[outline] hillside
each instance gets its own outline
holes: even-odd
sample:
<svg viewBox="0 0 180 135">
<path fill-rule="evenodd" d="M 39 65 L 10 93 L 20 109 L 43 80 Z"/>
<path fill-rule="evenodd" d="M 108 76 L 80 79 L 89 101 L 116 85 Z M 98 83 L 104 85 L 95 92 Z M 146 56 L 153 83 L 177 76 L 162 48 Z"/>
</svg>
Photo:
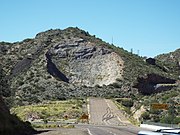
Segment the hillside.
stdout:
<svg viewBox="0 0 180 135">
<path fill-rule="evenodd" d="M 178 75 L 179 75 L 179 79 L 180 77 L 180 49 L 175 50 L 174 52 L 172 52 L 165 54 L 157 55 L 159 56 L 155 57 L 158 61 L 160 61 L 163 66 L 164 66 L 166 70 L 170 72 L 175 73 Z"/>
<path fill-rule="evenodd" d="M 5 104 L 2 97 L 9 95 L 7 94 L 9 90 L 8 89 L 7 81 L 4 80 L 4 74 L 2 69 L 0 66 L 0 134 L 3 135 L 29 135 L 36 132 L 35 131 L 34 128 L 33 130 L 29 123 L 26 122 L 26 123 L 23 122 L 18 119 L 17 116 L 13 115 L 10 114 L 9 110 Z"/>
<path fill-rule="evenodd" d="M 132 54 L 123 49 L 107 43 L 98 38 L 89 34 L 89 33 L 79 29 L 71 27 L 63 30 L 58 29 L 45 31 L 38 34 L 32 39 L 26 39 L 20 42 L 10 43 L 0 42 L 0 60 L 10 83 L 11 95 L 8 99 L 8 102 L 15 105 L 21 105 L 40 102 L 44 100 L 58 100 L 76 97 L 98 96 L 107 97 L 128 97 L 132 95 L 138 96 L 138 93 L 147 94 L 151 94 L 168 90 L 177 85 L 170 85 L 175 83 L 178 78 L 177 72 L 168 72 L 156 65 L 149 64 L 145 59 L 134 54 Z M 171 84 L 168 86 L 158 84 L 160 84 Z"/>
</svg>

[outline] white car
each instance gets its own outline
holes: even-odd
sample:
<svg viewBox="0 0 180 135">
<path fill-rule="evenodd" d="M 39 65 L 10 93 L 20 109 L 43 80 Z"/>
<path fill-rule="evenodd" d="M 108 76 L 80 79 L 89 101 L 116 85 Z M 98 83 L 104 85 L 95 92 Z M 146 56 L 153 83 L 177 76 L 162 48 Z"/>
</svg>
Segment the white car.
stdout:
<svg viewBox="0 0 180 135">
<path fill-rule="evenodd" d="M 140 131 L 139 130 L 138 135 L 180 135 L 180 129 L 160 129 L 162 130 L 154 131 Z"/>
</svg>

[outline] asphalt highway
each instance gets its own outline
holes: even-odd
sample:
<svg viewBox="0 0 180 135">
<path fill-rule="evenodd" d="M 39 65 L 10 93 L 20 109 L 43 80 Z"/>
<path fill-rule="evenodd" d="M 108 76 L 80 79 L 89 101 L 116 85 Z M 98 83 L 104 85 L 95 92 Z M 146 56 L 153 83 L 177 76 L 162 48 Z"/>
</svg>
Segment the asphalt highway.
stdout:
<svg viewBox="0 0 180 135">
<path fill-rule="evenodd" d="M 138 127 L 127 125 L 129 126 L 117 126 L 101 125 L 103 126 L 97 125 L 77 125 L 76 127 L 82 130 L 83 129 L 87 129 L 89 135 L 137 135 L 137 134 L 141 129 Z"/>
<path fill-rule="evenodd" d="M 125 118 L 123 114 L 110 99 L 98 98 L 89 98 L 89 111 L 90 121 L 89 119 L 90 124 L 101 125 L 130 125 L 131 123 L 129 122 L 127 118 Z"/>
<path fill-rule="evenodd" d="M 73 129 L 60 129 L 62 128 L 51 130 L 51 131 L 40 134 L 39 135 L 84 135 L 137 135 L 138 132 L 143 129 L 132 125 L 128 120 L 123 114 L 121 110 L 120 111 L 112 101 L 108 99 L 98 98 L 89 98 L 88 105 L 89 120 L 89 124 L 75 124 L 75 128 Z"/>
</svg>

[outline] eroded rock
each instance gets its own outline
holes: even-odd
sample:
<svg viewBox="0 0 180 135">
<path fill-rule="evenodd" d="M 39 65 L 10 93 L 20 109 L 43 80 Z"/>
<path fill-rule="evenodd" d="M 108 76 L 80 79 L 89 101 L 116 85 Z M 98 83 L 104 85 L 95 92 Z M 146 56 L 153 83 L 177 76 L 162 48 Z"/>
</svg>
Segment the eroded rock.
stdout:
<svg viewBox="0 0 180 135">
<path fill-rule="evenodd" d="M 149 74 L 145 77 L 140 77 L 138 78 L 138 82 L 134 87 L 138 89 L 140 93 L 147 95 L 163 91 L 168 90 L 175 86 L 174 84 L 176 83 L 176 80 L 175 80 L 168 78 L 155 74 Z"/>
</svg>

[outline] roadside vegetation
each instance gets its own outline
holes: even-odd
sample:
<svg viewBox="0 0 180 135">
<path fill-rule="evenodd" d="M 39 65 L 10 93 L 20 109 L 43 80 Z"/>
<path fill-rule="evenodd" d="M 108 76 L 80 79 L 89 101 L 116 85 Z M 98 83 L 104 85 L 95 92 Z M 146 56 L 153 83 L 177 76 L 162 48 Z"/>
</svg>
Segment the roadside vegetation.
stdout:
<svg viewBox="0 0 180 135">
<path fill-rule="evenodd" d="M 139 95 L 135 96 L 137 97 L 131 96 L 128 98 L 115 98 L 114 101 L 119 108 L 124 111 L 125 116 L 131 119 L 129 120 L 135 124 L 145 122 L 153 122 L 171 124 L 179 124 L 180 126 L 180 99 L 179 95 L 180 91 L 180 87 L 172 89 L 172 90 L 161 93 L 157 93 L 149 96 Z M 155 104 L 167 104 L 169 108 L 165 109 L 157 109 L 152 107 L 152 104 Z"/>
<path fill-rule="evenodd" d="M 42 103 L 32 105 L 22 106 L 15 107 L 11 108 L 11 113 L 18 116 L 21 120 L 31 122 L 34 127 L 44 127 L 44 124 L 46 124 L 46 127 L 57 127 L 57 124 L 54 123 L 58 122 L 56 123 L 65 122 L 77 122 L 81 116 L 85 113 L 86 113 L 86 100 L 84 99 L 70 99 L 72 100 L 53 101 L 45 101 Z M 52 124 L 48 124 L 49 122 L 53 122 Z M 41 124 L 35 124 L 39 122 Z"/>
</svg>

